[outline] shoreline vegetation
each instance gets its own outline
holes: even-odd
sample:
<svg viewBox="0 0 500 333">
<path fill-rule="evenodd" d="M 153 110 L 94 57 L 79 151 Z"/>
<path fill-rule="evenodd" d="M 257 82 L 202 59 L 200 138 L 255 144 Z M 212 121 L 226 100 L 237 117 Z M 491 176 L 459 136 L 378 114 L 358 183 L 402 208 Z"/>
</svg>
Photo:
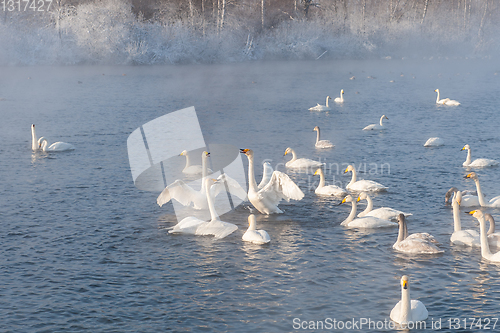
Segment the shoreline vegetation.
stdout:
<svg viewBox="0 0 500 333">
<path fill-rule="evenodd" d="M 435 57 L 466 58 L 490 58 L 499 52 L 500 2 L 493 0 L 260 0 L 107 0 L 70 1 L 66 0 L 53 0 L 49 11 L 17 10 L 4 10 L 0 19 L 0 65 L 43 65 L 110 64 L 130 65 L 239 62 L 257 60 L 370 59 L 384 58 L 390 59 Z"/>
</svg>

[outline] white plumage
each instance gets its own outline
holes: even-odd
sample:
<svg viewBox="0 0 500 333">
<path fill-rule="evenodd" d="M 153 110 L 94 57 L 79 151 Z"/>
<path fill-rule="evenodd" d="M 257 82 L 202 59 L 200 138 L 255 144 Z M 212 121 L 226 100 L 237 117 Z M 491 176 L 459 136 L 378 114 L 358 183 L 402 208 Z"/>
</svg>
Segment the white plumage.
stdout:
<svg viewBox="0 0 500 333">
<path fill-rule="evenodd" d="M 270 242 L 271 240 L 269 234 L 264 230 L 256 230 L 256 220 L 255 215 L 251 214 L 248 218 L 249 226 L 246 232 L 243 234 L 242 239 L 244 241 L 250 242 L 256 244 L 265 244 Z"/>
<path fill-rule="evenodd" d="M 350 182 L 346 185 L 346 189 L 352 191 L 359 192 L 366 191 L 370 191 L 374 192 L 387 190 L 387 188 L 381 184 L 370 180 L 357 180 L 357 174 L 355 169 L 353 165 L 349 165 L 343 173 L 352 172 L 352 177 Z"/>
</svg>

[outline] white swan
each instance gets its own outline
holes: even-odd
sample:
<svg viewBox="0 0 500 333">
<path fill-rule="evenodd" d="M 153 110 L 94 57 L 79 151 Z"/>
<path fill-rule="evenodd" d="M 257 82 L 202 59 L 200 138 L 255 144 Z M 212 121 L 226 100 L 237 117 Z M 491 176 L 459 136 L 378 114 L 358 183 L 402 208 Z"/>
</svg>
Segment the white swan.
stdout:
<svg viewBox="0 0 500 333">
<path fill-rule="evenodd" d="M 255 215 L 251 214 L 248 218 L 249 227 L 242 237 L 242 240 L 245 241 L 257 244 L 265 244 L 270 242 L 271 240 L 269 234 L 264 230 L 256 230 L 256 220 Z"/>
<path fill-rule="evenodd" d="M 258 189 L 260 189 L 267 185 L 271 179 L 273 171 L 274 171 L 270 163 L 266 161 L 267 162 L 263 163 L 263 175 L 261 181 L 258 185 Z"/>
<path fill-rule="evenodd" d="M 289 161 L 285 163 L 285 166 L 289 168 L 300 168 L 304 169 L 309 168 L 316 168 L 321 167 L 325 164 L 320 162 L 305 158 L 300 158 L 298 159 L 296 154 L 294 150 L 292 148 L 288 147 L 285 151 L 284 156 L 285 156 L 290 153 L 292 154 L 292 159 Z"/>
<path fill-rule="evenodd" d="M 278 207 L 279 202 L 284 198 L 287 202 L 291 199 L 296 200 L 301 200 L 304 196 L 303 192 L 300 189 L 287 175 L 279 171 L 274 171 L 269 182 L 262 188 L 258 189 L 255 179 L 254 170 L 254 154 L 252 149 L 242 149 L 239 151 L 247 156 L 249 162 L 248 171 L 248 179 L 249 183 L 248 192 L 248 199 L 257 210 L 263 214 L 283 213 Z"/>
<path fill-rule="evenodd" d="M 198 192 L 192 188 L 183 181 L 178 179 L 164 189 L 157 198 L 157 204 L 161 207 L 172 199 L 174 199 L 183 205 L 188 206 L 192 205 L 194 209 L 200 210 L 209 208 L 205 188 L 205 180 L 207 177 L 208 170 L 207 165 L 207 160 L 210 155 L 211 154 L 205 151 L 202 154 L 202 179 L 203 179 L 201 188 Z M 246 193 L 236 181 L 225 174 L 223 174 L 217 178 L 219 186 L 217 188 L 216 195 L 222 191 L 225 191 L 224 181 L 228 186 L 230 192 L 243 200 L 246 200 Z"/>
<path fill-rule="evenodd" d="M 356 171 L 353 165 L 349 165 L 343 173 L 352 172 L 352 176 L 351 181 L 347 184 L 346 189 L 352 191 L 360 192 L 365 191 L 371 191 L 375 192 L 378 191 L 384 191 L 388 189 L 381 184 L 370 180 L 361 180 L 357 181 L 357 176 Z"/>
<path fill-rule="evenodd" d="M 338 103 L 342 103 L 344 102 L 343 93 L 344 95 L 344 90 L 342 89 L 341 88 L 340 97 L 335 98 L 334 101 L 334 102 Z"/>
<path fill-rule="evenodd" d="M 443 146 L 444 144 L 444 140 L 438 137 L 431 137 L 425 142 L 424 147 L 434 147 Z"/>
<path fill-rule="evenodd" d="M 311 111 L 327 111 L 332 109 L 329 107 L 329 103 L 328 102 L 330 98 L 331 100 L 330 96 L 327 96 L 326 99 L 326 106 L 318 104 L 315 106 L 308 109 Z"/>
<path fill-rule="evenodd" d="M 479 181 L 479 180 L 475 172 L 472 172 L 468 174 L 463 178 L 471 178 L 474 180 L 476 187 L 478 199 L 479 203 L 481 207 L 500 207 L 500 196 L 497 196 L 491 199 L 490 199 L 488 203 L 485 202 L 484 198 Z"/>
<path fill-rule="evenodd" d="M 357 202 L 361 200 L 367 200 L 367 206 L 364 211 L 360 212 L 357 216 L 359 217 L 368 216 L 372 216 L 387 220 L 397 220 L 398 215 L 402 213 L 407 217 L 412 215 L 411 213 L 407 213 L 387 207 L 383 207 L 373 210 L 373 202 L 370 196 L 365 192 L 363 192 L 358 195 Z"/>
<path fill-rule="evenodd" d="M 319 167 L 314 174 L 315 175 L 320 175 L 320 179 L 318 187 L 315 189 L 315 193 L 319 195 L 335 196 L 339 197 L 343 197 L 348 194 L 344 189 L 335 185 L 329 185 L 325 186 L 325 178 L 323 170 Z"/>
<path fill-rule="evenodd" d="M 435 92 L 437 92 L 437 95 L 436 104 L 439 104 L 451 106 L 457 106 L 461 104 L 458 101 L 449 99 L 449 98 L 444 99 L 440 99 L 440 93 L 439 89 L 435 89 Z"/>
<path fill-rule="evenodd" d="M 397 323 L 402 324 L 406 324 L 410 323 L 414 324 L 419 321 L 425 321 L 428 317 L 428 312 L 425 306 L 421 301 L 417 300 L 411 300 L 410 295 L 409 280 L 408 276 L 404 275 L 401 279 L 401 299 L 394 307 L 391 311 L 390 316 L 391 320 Z"/>
<path fill-rule="evenodd" d="M 314 131 L 317 131 L 317 137 L 315 145 L 316 148 L 331 148 L 336 147 L 328 140 L 320 140 L 320 130 L 318 126 L 315 126 Z"/>
<path fill-rule="evenodd" d="M 41 149 L 45 152 L 60 152 L 73 150 L 76 148 L 71 144 L 63 142 L 56 142 L 52 144 L 49 146 L 48 140 L 43 137 L 42 137 L 38 139 L 40 149 Z"/>
<path fill-rule="evenodd" d="M 467 161 L 463 162 L 463 166 L 470 167 L 483 167 L 498 166 L 499 162 L 495 160 L 482 158 L 478 159 L 475 160 L 471 162 L 471 150 L 470 146 L 467 144 L 460 150 L 466 150 L 468 151 L 466 160 Z"/>
<path fill-rule="evenodd" d="M 433 236 L 427 233 L 417 233 L 408 235 L 407 225 L 405 219 L 404 214 L 398 214 L 398 220 L 399 228 L 398 237 L 396 242 L 392 248 L 400 252 L 415 254 L 432 254 L 443 253 L 444 251 L 439 249 L 435 244 L 439 243 L 433 238 Z"/>
<path fill-rule="evenodd" d="M 462 196 L 460 191 L 456 191 L 452 199 L 453 214 L 454 226 L 454 231 L 450 237 L 450 241 L 454 244 L 469 246 L 474 247 L 480 247 L 480 242 L 479 233 L 475 230 L 462 230 L 461 225 L 460 212 L 459 207 L 461 204 L 461 196 Z"/>
<path fill-rule="evenodd" d="M 485 220 L 483 212 L 479 210 L 473 210 L 468 213 L 472 215 L 479 221 L 480 227 L 480 235 L 481 251 L 482 257 L 490 261 L 495 262 L 500 262 L 500 251 L 493 254 L 490 249 L 489 245 L 486 231 Z"/>
<path fill-rule="evenodd" d="M 202 165 L 191 165 L 190 162 L 190 158 L 187 150 L 185 150 L 178 156 L 185 156 L 186 158 L 186 163 L 184 168 L 181 172 L 188 175 L 193 175 L 202 174 L 203 172 L 202 173 L 203 168 Z M 214 172 L 208 168 L 207 169 L 208 174 Z"/>
<path fill-rule="evenodd" d="M 489 222 L 491 224 L 487 233 L 488 237 L 488 242 L 490 246 L 499 247 L 500 247 L 500 233 L 495 233 L 495 223 L 494 219 L 492 215 L 488 213 L 484 213 L 485 220 Z"/>
<path fill-rule="evenodd" d="M 460 192 L 461 194 L 460 206 L 463 207 L 469 207 L 480 206 L 479 199 L 477 195 L 477 192 L 465 191 L 460 191 L 455 187 L 453 187 L 449 189 L 445 195 L 445 204 L 447 204 L 452 196 L 455 195 L 455 192 Z"/>
<path fill-rule="evenodd" d="M 373 228 L 396 227 L 397 224 L 388 220 L 381 219 L 376 217 L 368 216 L 367 217 L 355 218 L 357 209 L 357 204 L 355 199 L 351 195 L 347 195 L 342 201 L 341 203 L 351 202 L 352 207 L 349 216 L 340 224 L 349 228 Z"/>
<path fill-rule="evenodd" d="M 371 124 L 363 128 L 364 131 L 371 130 L 381 130 L 386 128 L 383 125 L 383 119 L 388 119 L 388 117 L 386 115 L 382 115 L 380 119 L 379 124 Z"/>
<path fill-rule="evenodd" d="M 35 125 L 33 124 L 31 125 L 32 141 L 32 150 L 35 151 L 39 150 L 40 149 L 40 145 L 38 141 L 35 129 Z"/>
<path fill-rule="evenodd" d="M 210 222 L 204 222 L 199 225 L 196 230 L 195 235 L 213 235 L 215 239 L 221 239 L 227 236 L 238 229 L 237 225 L 227 222 L 221 221 L 215 209 L 214 202 L 214 194 L 213 189 L 214 179 L 208 178 L 204 180 L 205 182 L 206 195 L 211 218 Z M 224 186 L 224 183 L 219 185 Z"/>
</svg>

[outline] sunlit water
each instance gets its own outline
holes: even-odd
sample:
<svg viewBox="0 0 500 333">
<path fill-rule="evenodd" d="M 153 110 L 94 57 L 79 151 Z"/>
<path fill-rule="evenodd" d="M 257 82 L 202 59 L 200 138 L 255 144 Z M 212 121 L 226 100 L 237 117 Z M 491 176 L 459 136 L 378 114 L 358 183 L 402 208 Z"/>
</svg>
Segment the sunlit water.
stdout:
<svg viewBox="0 0 500 333">
<path fill-rule="evenodd" d="M 428 329 L 440 317 L 444 329 L 451 318 L 498 318 L 500 267 L 481 259 L 480 250 L 451 245 L 449 239 L 453 227 L 451 207 L 444 205 L 444 194 L 451 186 L 474 190 L 474 182 L 463 179 L 466 153 L 460 150 L 466 142 L 473 147 L 473 158 L 485 157 L 499 160 L 498 112 L 500 79 L 495 62 L 461 61 L 408 62 L 402 61 L 349 62 L 280 62 L 206 66 L 126 67 L 3 68 L 0 80 L 0 130 L 2 141 L 0 148 L 0 252 L 0 305 L 3 331 L 55 331 L 122 332 L 195 331 L 218 332 L 277 332 L 294 330 L 293 321 L 356 320 L 364 318 L 383 322 L 400 298 L 400 276 L 410 275 L 412 297 L 422 300 L 429 310 Z M 316 197 L 317 175 L 287 171 L 306 194 L 302 201 L 281 204 L 284 215 L 257 216 L 258 227 L 267 230 L 273 240 L 266 246 L 246 244 L 240 239 L 246 228 L 249 202 L 221 218 L 241 228 L 220 242 L 208 237 L 168 235 L 167 228 L 176 223 L 172 205 L 156 206 L 156 193 L 135 189 L 128 164 L 126 141 L 129 134 L 142 124 L 170 112 L 194 105 L 207 143 L 229 143 L 242 148 L 253 148 L 258 162 L 268 159 L 283 172 L 284 151 L 289 145 L 301 156 L 327 162 L 327 181 L 346 185 L 351 176 L 342 172 L 349 163 L 361 168 L 359 177 L 377 181 L 389 187 L 389 191 L 374 197 L 374 207 L 387 206 L 414 213 L 409 220 L 409 233 L 428 231 L 440 241 L 445 254 L 432 256 L 411 256 L 393 251 L 398 229 L 374 231 L 347 230 L 339 224 L 350 212 L 349 204 L 340 205 L 337 199 Z M 30 124 L 36 123 L 38 135 L 75 144 L 77 150 L 59 154 L 31 153 L 30 147 Z M 499 167 L 477 171 L 487 199 L 500 194 Z M 324 101 L 327 94 L 335 98 L 343 87 L 345 104 L 332 106 L 331 112 L 311 113 L 308 108 Z M 322 137 L 335 143 L 335 149 L 318 151 L 314 148 L 316 124 L 322 129 Z M 442 96 L 460 100 L 460 107 L 435 106 L 435 88 L 441 89 Z M 386 131 L 362 132 L 362 127 L 377 122 L 383 113 L 388 116 Z M 445 140 L 445 147 L 423 148 L 424 141 L 436 135 Z M 463 227 L 478 229 L 475 219 L 462 212 Z M 500 210 L 488 210 L 500 221 Z"/>
</svg>

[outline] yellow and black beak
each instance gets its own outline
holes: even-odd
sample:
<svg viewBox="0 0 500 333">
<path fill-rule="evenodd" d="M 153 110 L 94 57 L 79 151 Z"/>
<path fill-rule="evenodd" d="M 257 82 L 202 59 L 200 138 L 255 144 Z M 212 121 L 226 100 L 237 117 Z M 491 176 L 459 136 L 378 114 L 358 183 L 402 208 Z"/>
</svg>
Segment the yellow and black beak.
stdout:
<svg viewBox="0 0 500 333">
<path fill-rule="evenodd" d="M 349 171 L 347 167 L 346 170 L 343 172 L 346 173 Z"/>
<path fill-rule="evenodd" d="M 319 174 L 319 170 L 316 170 L 314 174 L 314 175 L 318 175 Z"/>
<path fill-rule="evenodd" d="M 358 196 L 357 201 L 358 203 L 361 199 L 360 196 Z"/>
<path fill-rule="evenodd" d="M 408 281 L 404 280 L 402 283 L 403 289 L 408 289 Z"/>
<path fill-rule="evenodd" d="M 470 173 L 465 176 L 463 177 L 466 178 L 471 178 L 471 175 L 473 174 Z"/>
<path fill-rule="evenodd" d="M 465 212 L 471 215 L 472 215 L 477 212 L 475 211 L 477 210 L 472 210 L 474 211 Z"/>
<path fill-rule="evenodd" d="M 240 153 L 242 153 L 246 154 L 249 150 L 250 149 L 240 149 Z"/>
<path fill-rule="evenodd" d="M 344 197 L 341 203 L 342 204 L 346 202 L 346 197 Z"/>
</svg>

